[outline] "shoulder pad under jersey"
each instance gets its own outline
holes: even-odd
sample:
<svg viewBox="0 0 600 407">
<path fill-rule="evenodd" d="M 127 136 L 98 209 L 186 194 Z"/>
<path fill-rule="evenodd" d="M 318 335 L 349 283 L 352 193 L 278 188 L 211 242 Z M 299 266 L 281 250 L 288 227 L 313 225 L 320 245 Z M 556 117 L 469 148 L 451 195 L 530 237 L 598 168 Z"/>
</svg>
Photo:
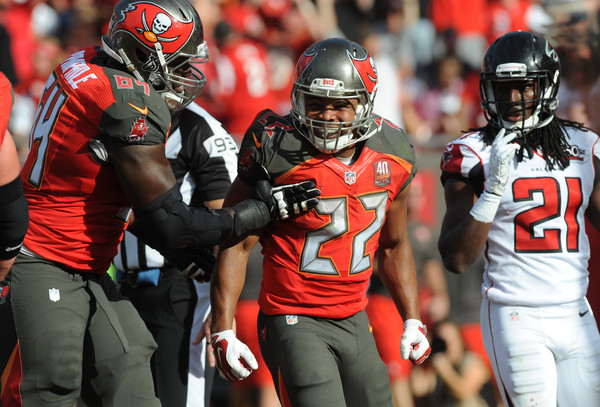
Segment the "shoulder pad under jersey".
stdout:
<svg viewBox="0 0 600 407">
<path fill-rule="evenodd" d="M 87 121 L 92 122 L 101 137 L 112 137 L 127 143 L 146 144 L 165 143 L 170 124 L 170 113 L 165 103 L 157 92 L 145 82 L 137 80 L 127 72 L 98 47 L 88 47 L 69 56 L 55 70 L 57 77 L 68 95 L 75 101 L 70 104 L 71 113 L 77 116 L 83 115 Z"/>
<path fill-rule="evenodd" d="M 293 168 L 314 157 L 319 153 L 306 138 L 301 135 L 294 126 L 290 115 L 281 116 L 268 109 L 260 112 L 248 129 L 242 141 L 238 161 L 238 176 L 246 183 L 252 185 L 257 179 L 266 178 L 278 178 Z"/>
<path fill-rule="evenodd" d="M 473 167 L 482 163 L 482 159 L 487 156 L 486 149 L 489 150 L 489 146 L 484 143 L 480 132 L 471 132 L 447 144 L 441 158 L 441 162 L 440 166 L 442 171 L 452 174 L 460 175 L 466 178 Z"/>
<path fill-rule="evenodd" d="M 478 196 L 483 190 L 483 162 L 489 154 L 489 149 L 492 147 L 486 145 L 482 138 L 482 133 L 478 132 L 471 132 L 447 144 L 442 154 L 440 165 L 442 172 L 441 180 L 443 185 L 448 178 L 458 178 L 470 184 L 474 189 Z"/>
<path fill-rule="evenodd" d="M 399 127 L 393 123 L 375 114 L 374 123 L 377 127 L 378 131 L 366 141 L 366 147 L 377 152 L 393 155 L 405 161 L 414 166 L 416 161 L 414 148 L 410 142 L 405 132 Z"/>
<path fill-rule="evenodd" d="M 116 138 L 128 143 L 150 145 L 164 143 L 168 135 L 171 121 L 170 111 L 161 96 L 149 85 L 145 82 L 139 81 L 132 76 L 121 71 L 106 69 L 115 101 L 105 110 L 101 123 L 101 129 L 105 135 Z"/>
</svg>

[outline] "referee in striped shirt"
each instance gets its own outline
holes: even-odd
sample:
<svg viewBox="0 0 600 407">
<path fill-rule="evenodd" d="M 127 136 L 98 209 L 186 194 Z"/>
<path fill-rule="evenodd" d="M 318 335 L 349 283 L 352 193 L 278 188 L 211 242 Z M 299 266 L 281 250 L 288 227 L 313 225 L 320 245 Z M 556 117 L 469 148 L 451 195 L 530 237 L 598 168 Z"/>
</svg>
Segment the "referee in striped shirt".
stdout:
<svg viewBox="0 0 600 407">
<path fill-rule="evenodd" d="M 203 330 L 203 324 L 210 313 L 209 284 L 194 281 L 169 264 L 159 252 L 149 247 L 130 233 L 126 232 L 114 262 L 121 291 L 132 302 L 156 340 L 158 347 L 152 357 L 151 363 L 156 391 L 162 405 L 171 407 L 210 406 L 210 394 L 215 368 L 207 365 L 206 339 Z M 237 158 L 238 148 L 234 140 L 218 121 L 197 104 L 192 103 L 183 110 L 172 113 L 171 133 L 166 144 L 166 155 L 170 162 L 185 202 L 191 206 L 205 205 L 210 208 L 221 208 L 226 193 L 237 172 Z"/>
</svg>

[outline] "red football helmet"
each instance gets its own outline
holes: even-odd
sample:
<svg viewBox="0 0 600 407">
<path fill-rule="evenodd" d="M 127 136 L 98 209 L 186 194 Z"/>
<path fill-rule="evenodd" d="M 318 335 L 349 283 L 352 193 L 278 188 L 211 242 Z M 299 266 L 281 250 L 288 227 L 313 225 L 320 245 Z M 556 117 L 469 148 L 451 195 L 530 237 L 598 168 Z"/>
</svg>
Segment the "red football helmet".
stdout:
<svg viewBox="0 0 600 407">
<path fill-rule="evenodd" d="M 127 66 L 130 72 L 139 80 L 146 81 L 160 93 L 172 110 L 182 108 L 194 100 L 201 92 L 206 82 L 205 76 L 194 64 L 208 62 L 208 49 L 203 37 L 203 27 L 197 11 L 187 0 L 121 0 L 115 7 L 109 26 L 107 35 L 102 38 L 103 49 L 111 56 Z"/>
</svg>

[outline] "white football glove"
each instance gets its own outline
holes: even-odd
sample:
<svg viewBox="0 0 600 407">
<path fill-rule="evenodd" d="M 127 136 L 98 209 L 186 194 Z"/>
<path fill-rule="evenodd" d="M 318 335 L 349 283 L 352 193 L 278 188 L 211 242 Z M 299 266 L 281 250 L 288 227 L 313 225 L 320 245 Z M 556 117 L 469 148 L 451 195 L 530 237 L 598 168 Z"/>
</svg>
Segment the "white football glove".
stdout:
<svg viewBox="0 0 600 407">
<path fill-rule="evenodd" d="M 258 364 L 254 356 L 248 347 L 242 342 L 236 338 L 233 330 L 226 330 L 211 335 L 211 341 L 218 369 L 222 377 L 231 382 L 241 380 L 245 378 L 258 368 Z"/>
<path fill-rule="evenodd" d="M 485 182 L 485 190 L 500 196 L 502 195 L 509 175 L 510 167 L 516 152 L 520 146 L 516 143 L 511 142 L 519 135 L 515 132 L 507 133 L 503 127 L 498 133 L 492 145 L 490 153 L 488 170 L 489 174 Z"/>
<path fill-rule="evenodd" d="M 488 169 L 488 175 L 484 184 L 485 189 L 470 212 L 474 219 L 484 223 L 491 223 L 495 216 L 509 176 L 510 168 L 516 152 L 521 147 L 516 143 L 511 142 L 519 135 L 515 132 L 507 133 L 503 127 L 498 133 L 492 145 L 490 153 Z"/>
<path fill-rule="evenodd" d="M 426 336 L 427 331 L 426 328 L 421 321 L 414 319 L 409 319 L 404 322 L 404 331 L 401 339 L 400 350 L 402 359 L 406 360 L 409 359 L 415 365 L 421 364 L 431 354 L 431 348 Z"/>
</svg>

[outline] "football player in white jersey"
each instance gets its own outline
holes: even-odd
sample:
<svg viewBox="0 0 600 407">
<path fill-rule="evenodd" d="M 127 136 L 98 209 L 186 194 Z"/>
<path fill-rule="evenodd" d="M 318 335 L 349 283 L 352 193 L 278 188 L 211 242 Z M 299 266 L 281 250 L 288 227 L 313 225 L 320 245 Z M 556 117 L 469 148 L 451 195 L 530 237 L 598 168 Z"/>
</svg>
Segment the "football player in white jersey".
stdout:
<svg viewBox="0 0 600 407">
<path fill-rule="evenodd" d="M 498 385 L 506 406 L 600 406 L 600 335 L 587 299 L 589 244 L 585 229 L 585 216 L 596 229 L 600 229 L 600 145 L 598 135 L 581 124 L 555 117 L 560 69 L 559 57 L 546 39 L 533 33 L 519 31 L 503 35 L 490 45 L 484 58 L 480 81 L 482 104 L 488 122 L 486 126 L 468 133 L 448 144 L 442 156 L 441 167 L 447 207 L 440 234 L 439 247 L 445 265 L 451 272 L 462 273 L 483 251 L 486 261 L 482 290 L 481 325 L 486 350 L 493 366 Z"/>
</svg>

